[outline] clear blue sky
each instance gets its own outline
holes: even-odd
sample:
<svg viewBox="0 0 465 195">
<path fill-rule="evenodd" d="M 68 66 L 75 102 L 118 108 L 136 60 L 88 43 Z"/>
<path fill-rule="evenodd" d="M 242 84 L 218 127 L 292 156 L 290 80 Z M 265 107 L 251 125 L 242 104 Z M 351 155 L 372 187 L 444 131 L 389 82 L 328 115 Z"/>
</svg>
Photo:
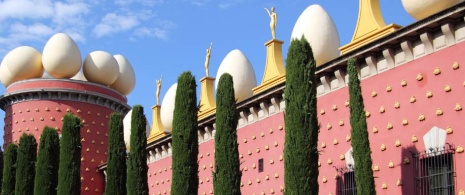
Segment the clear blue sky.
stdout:
<svg viewBox="0 0 465 195">
<path fill-rule="evenodd" d="M 283 54 L 285 59 L 292 29 L 296 20 L 305 8 L 313 4 L 319 4 L 329 13 L 337 27 L 342 45 L 348 43 L 352 37 L 358 14 L 358 0 L 338 0 L 286 1 L 269 0 L 263 1 L 241 0 L 118 0 L 111 1 L 97 0 L 73 0 L 63 1 L 41 0 L 0 0 L 0 60 L 9 51 L 19 46 L 26 45 L 42 51 L 47 40 L 54 34 L 60 32 L 68 33 L 77 43 L 83 58 L 89 53 L 96 50 L 103 50 L 113 54 L 121 54 L 129 60 L 134 68 L 137 80 L 135 89 L 128 97 L 130 106 L 140 104 L 144 106 L 147 118 L 151 120 L 151 108 L 155 103 L 156 80 L 163 74 L 163 84 L 160 99 L 183 71 L 191 70 L 198 80 L 204 76 L 205 49 L 213 42 L 213 47 L 210 64 L 210 75 L 214 76 L 222 60 L 230 50 L 239 49 L 247 56 L 254 67 L 258 83 L 261 82 L 265 61 L 266 51 L 264 45 L 271 37 L 269 27 L 269 18 L 264 8 L 274 6 L 278 15 L 277 38 L 284 41 Z M 386 24 L 394 23 L 404 26 L 414 21 L 404 10 L 400 0 L 381 0 L 381 8 Z M 5 88 L 1 85 L 0 94 L 5 93 Z M 4 112 L 0 112 L 0 117 L 4 117 Z M 0 120 L 0 126 L 3 127 L 3 120 Z M 0 131 L 1 137 L 4 131 Z"/>
</svg>

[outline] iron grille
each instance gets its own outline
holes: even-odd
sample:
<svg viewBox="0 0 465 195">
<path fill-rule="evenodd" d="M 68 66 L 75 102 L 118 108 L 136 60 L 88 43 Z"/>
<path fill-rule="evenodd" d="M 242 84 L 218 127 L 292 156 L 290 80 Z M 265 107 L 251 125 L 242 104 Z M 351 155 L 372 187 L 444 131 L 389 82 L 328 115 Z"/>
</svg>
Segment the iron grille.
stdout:
<svg viewBox="0 0 465 195">
<path fill-rule="evenodd" d="M 354 166 L 350 164 L 347 166 L 342 166 L 337 168 L 335 167 L 338 173 L 337 180 L 337 195 L 355 195 L 357 194 L 355 178 L 354 170 Z"/>
<path fill-rule="evenodd" d="M 429 148 L 428 150 L 420 152 L 412 152 L 414 159 L 415 195 L 455 195 L 455 177 L 454 160 L 455 148 L 452 144 L 447 144 L 443 147 L 435 148 Z"/>
</svg>

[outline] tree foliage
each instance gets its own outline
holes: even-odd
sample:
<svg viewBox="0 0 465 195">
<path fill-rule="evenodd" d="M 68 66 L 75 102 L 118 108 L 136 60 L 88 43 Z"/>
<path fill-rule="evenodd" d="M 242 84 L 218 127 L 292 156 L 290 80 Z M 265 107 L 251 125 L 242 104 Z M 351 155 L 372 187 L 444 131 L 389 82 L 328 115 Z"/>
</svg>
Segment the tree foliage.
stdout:
<svg viewBox="0 0 465 195">
<path fill-rule="evenodd" d="M 80 130 L 82 125 L 79 118 L 72 114 L 66 114 L 64 117 L 63 122 L 61 142 L 60 153 L 60 157 L 58 177 L 58 187 L 57 194 L 62 195 L 79 195 L 81 190 L 80 171 L 80 164 L 81 150 L 82 148 L 80 140 Z"/>
<path fill-rule="evenodd" d="M 197 173 L 198 167 L 197 157 L 198 153 L 198 137 L 197 133 L 198 129 L 197 117 L 198 107 L 197 109 L 196 86 L 195 79 L 191 72 L 183 72 L 178 79 L 178 84 L 176 92 L 173 121 L 172 140 L 172 176 L 171 195 L 183 195 L 185 194 L 194 195 L 198 194 L 198 177 Z"/>
<path fill-rule="evenodd" d="M 317 178 L 319 174 L 318 167 L 318 153 L 317 146 L 319 126 L 317 118 L 316 78 L 315 74 L 316 66 L 311 47 L 304 37 L 299 40 L 295 39 L 291 41 L 286 61 L 286 78 L 285 99 L 286 106 L 285 115 L 285 136 L 284 159 L 284 172 L 285 194 L 289 195 L 312 194 L 318 194 L 319 187 Z"/>
<path fill-rule="evenodd" d="M 36 175 L 34 185 L 34 195 L 42 195 L 44 194 L 51 195 L 57 194 L 58 176 L 59 157 L 60 147 L 59 136 L 56 130 L 50 127 L 46 126 L 43 131 L 40 138 L 40 143 L 38 153 L 36 168 Z"/>
<path fill-rule="evenodd" d="M 15 194 L 22 195 L 32 195 L 34 192 L 34 187 L 35 167 L 37 156 L 37 143 L 35 137 L 31 134 L 23 134 L 21 135 L 18 148 L 17 159 L 16 181 L 15 188 Z"/>
<path fill-rule="evenodd" d="M 233 80 L 231 74 L 225 73 L 220 78 L 217 89 L 216 108 L 216 123 L 215 146 L 215 170 L 213 174 L 213 178 L 214 194 L 235 195 L 240 195 L 241 193 L 240 189 L 241 175 L 238 150 L 237 137 L 237 130 L 238 114 L 236 110 L 236 105 L 234 91 Z"/>
<path fill-rule="evenodd" d="M 376 195 L 372 166 L 371 152 L 368 133 L 362 93 L 355 59 L 349 59 L 347 68 L 349 76 L 350 114 L 351 133 L 352 139 L 353 156 L 355 165 L 355 177 L 357 193 L 359 195 Z"/>
<path fill-rule="evenodd" d="M 18 147 L 14 143 L 10 143 L 7 148 L 4 158 L 3 174 L 2 185 L 2 195 L 14 195 L 15 191 L 16 175 L 17 152 Z"/>
<path fill-rule="evenodd" d="M 148 194 L 148 184 L 147 171 L 148 173 L 147 159 L 146 146 L 147 148 L 146 129 L 147 121 L 144 113 L 143 106 L 137 105 L 132 108 L 131 124 L 130 147 L 130 151 L 128 157 L 128 162 L 127 166 L 128 170 L 127 175 L 127 195 L 144 195 Z"/>
<path fill-rule="evenodd" d="M 110 195 L 126 195 L 127 191 L 126 186 L 127 169 L 126 162 L 126 149 L 124 141 L 124 135 L 123 118 L 122 114 L 116 112 L 111 114 L 110 118 L 109 127 L 109 150 L 107 164 L 107 180 L 105 188 L 105 194 Z"/>
</svg>

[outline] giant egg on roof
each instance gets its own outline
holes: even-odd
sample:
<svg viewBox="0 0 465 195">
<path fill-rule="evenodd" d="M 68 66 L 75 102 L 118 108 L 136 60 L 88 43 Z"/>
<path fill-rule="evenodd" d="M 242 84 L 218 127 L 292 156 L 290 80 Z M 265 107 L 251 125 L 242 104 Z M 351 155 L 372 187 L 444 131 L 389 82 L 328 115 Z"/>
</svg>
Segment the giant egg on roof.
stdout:
<svg viewBox="0 0 465 195">
<path fill-rule="evenodd" d="M 119 74 L 119 67 L 118 63 L 114 57 L 108 53 L 103 51 L 94 51 L 87 55 L 84 61 L 83 68 L 83 72 L 86 79 L 91 82 L 97 83 L 108 86 L 115 82 Z"/>
<path fill-rule="evenodd" d="M 173 115 L 175 103 L 175 99 L 177 87 L 177 83 L 174 83 L 168 90 L 164 96 L 162 102 L 160 113 L 161 121 L 163 125 L 163 127 L 171 132 L 172 131 L 172 127 Z"/>
<path fill-rule="evenodd" d="M 216 75 L 215 88 L 217 88 L 219 79 L 223 73 L 228 73 L 232 76 L 234 84 L 235 96 L 238 102 L 250 97 L 254 94 L 252 90 L 256 85 L 256 78 L 254 70 L 250 62 L 246 56 L 239 50 L 235 49 L 228 53 L 221 63 L 218 70 Z"/>
<path fill-rule="evenodd" d="M 67 35 L 63 33 L 58 33 L 51 37 L 47 42 L 43 50 L 43 54 L 42 61 L 44 68 L 47 72 L 47 73 L 55 78 L 69 78 L 77 74 L 81 68 L 82 61 L 81 56 L 79 49 L 73 39 Z"/>
<path fill-rule="evenodd" d="M 11 73 L 9 71 L 6 64 L 9 53 L 7 53 L 3 59 L 0 65 L 0 80 L 2 84 L 6 87 L 13 82 L 13 77 Z"/>
<path fill-rule="evenodd" d="M 292 32 L 291 39 L 301 39 L 303 35 L 311 46 L 316 63 L 317 66 L 321 65 L 333 59 L 338 57 L 340 53 L 338 49 L 340 45 L 339 37 L 337 29 L 333 21 L 327 12 L 319 5 L 314 4 L 308 7 L 304 10 L 297 20 L 295 24 Z"/>
<path fill-rule="evenodd" d="M 422 1 L 416 0 L 402 0 L 402 4 L 403 4 L 405 10 L 414 18 L 418 20 L 420 20 L 429 16 L 445 9 L 463 1 L 464 0 L 420 0 Z"/>
<path fill-rule="evenodd" d="M 130 144 L 131 127 L 132 115 L 132 110 L 133 112 L 132 108 L 126 115 L 123 119 L 124 136 L 124 140 L 127 148 L 129 148 Z M 146 127 L 146 138 L 143 139 L 146 139 L 150 134 L 151 129 L 149 124 L 147 122 Z"/>
<path fill-rule="evenodd" d="M 111 87 L 116 90 L 125 95 L 127 95 L 134 89 L 135 83 L 135 75 L 132 66 L 128 60 L 123 56 L 118 54 L 119 55 L 113 55 L 116 60 L 119 66 L 119 72 L 118 76 L 116 80 L 110 87 Z"/>
<path fill-rule="evenodd" d="M 11 74 L 12 78 L 12 82 L 28 79 L 34 78 L 38 78 L 42 77 L 44 70 L 42 64 L 42 56 L 40 52 L 33 48 L 28 46 L 21 46 L 16 48 L 9 53 L 6 59 L 6 66 Z"/>
</svg>

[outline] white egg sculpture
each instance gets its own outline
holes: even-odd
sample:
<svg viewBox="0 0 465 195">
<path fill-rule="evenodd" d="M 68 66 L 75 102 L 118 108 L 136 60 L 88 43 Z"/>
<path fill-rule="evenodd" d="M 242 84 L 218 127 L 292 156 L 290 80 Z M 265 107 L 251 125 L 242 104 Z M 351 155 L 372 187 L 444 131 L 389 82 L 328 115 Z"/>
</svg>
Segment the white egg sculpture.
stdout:
<svg viewBox="0 0 465 195">
<path fill-rule="evenodd" d="M 313 54 L 316 61 L 317 66 L 321 65 L 333 59 L 338 57 L 340 53 L 339 49 L 340 45 L 339 35 L 336 27 L 333 21 L 327 12 L 319 5 L 314 4 L 308 7 L 304 10 L 297 20 L 294 26 L 291 37 L 291 41 L 294 39 L 301 39 L 304 34 L 306 40 L 308 41 L 312 48 Z"/>
<path fill-rule="evenodd" d="M 114 57 L 108 53 L 103 51 L 94 51 L 87 55 L 84 61 L 83 68 L 83 72 L 87 80 L 91 82 L 97 83 L 108 86 L 114 83 L 118 76 L 119 72 L 119 68 L 118 63 Z"/>
<path fill-rule="evenodd" d="M 83 72 L 81 69 L 77 74 L 70 78 L 70 79 L 83 81 L 87 81 L 86 77 L 85 77 Z"/>
<path fill-rule="evenodd" d="M 16 48 L 9 53 L 7 58 L 6 65 L 8 69 L 12 76 L 12 82 L 28 79 L 35 78 L 41 78 L 43 74 L 44 70 L 42 64 L 42 56 L 39 51 L 31 47 L 27 46 L 21 46 Z"/>
<path fill-rule="evenodd" d="M 45 70 L 49 74 L 55 78 L 69 78 L 77 74 L 81 68 L 82 60 L 80 51 L 73 39 L 67 35 L 63 33 L 58 33 L 51 37 L 47 42 L 43 50 L 42 62 Z"/>
<path fill-rule="evenodd" d="M 129 148 L 130 144 L 131 127 L 132 115 L 132 108 L 126 115 L 123 119 L 124 138 L 125 143 L 127 148 Z M 150 134 L 151 128 L 147 121 L 146 128 L 146 136 L 147 138 Z"/>
<path fill-rule="evenodd" d="M 177 87 L 177 82 L 170 87 L 166 93 L 163 98 L 161 107 L 160 114 L 161 121 L 165 129 L 170 130 L 168 131 L 172 132 L 172 127 L 173 115 L 175 104 L 175 99 Z"/>
<path fill-rule="evenodd" d="M 116 60 L 119 66 L 119 74 L 116 80 L 110 87 L 111 87 L 116 90 L 125 95 L 127 95 L 134 89 L 135 83 L 136 78 L 131 64 L 130 63 L 126 58 L 121 55 L 117 54 L 119 55 L 113 55 Z"/>
<path fill-rule="evenodd" d="M 13 77 L 9 70 L 8 69 L 6 64 L 9 53 L 7 53 L 3 59 L 0 65 L 0 80 L 2 84 L 6 87 L 13 82 Z"/>
<path fill-rule="evenodd" d="M 256 78 L 254 70 L 250 62 L 246 56 L 239 50 L 235 49 L 228 53 L 221 63 L 217 72 L 216 77 L 215 84 L 215 88 L 217 88 L 219 79 L 220 79 L 221 75 L 225 73 L 229 73 L 233 77 L 235 96 L 238 102 L 250 97 L 253 95 L 252 89 L 257 86 Z"/>
<path fill-rule="evenodd" d="M 464 0 L 421 0 L 421 2 L 418 0 L 402 0 L 402 3 L 404 8 L 411 16 L 417 20 L 420 20 L 425 18 L 436 13 L 454 5 L 463 1 Z"/>
</svg>

